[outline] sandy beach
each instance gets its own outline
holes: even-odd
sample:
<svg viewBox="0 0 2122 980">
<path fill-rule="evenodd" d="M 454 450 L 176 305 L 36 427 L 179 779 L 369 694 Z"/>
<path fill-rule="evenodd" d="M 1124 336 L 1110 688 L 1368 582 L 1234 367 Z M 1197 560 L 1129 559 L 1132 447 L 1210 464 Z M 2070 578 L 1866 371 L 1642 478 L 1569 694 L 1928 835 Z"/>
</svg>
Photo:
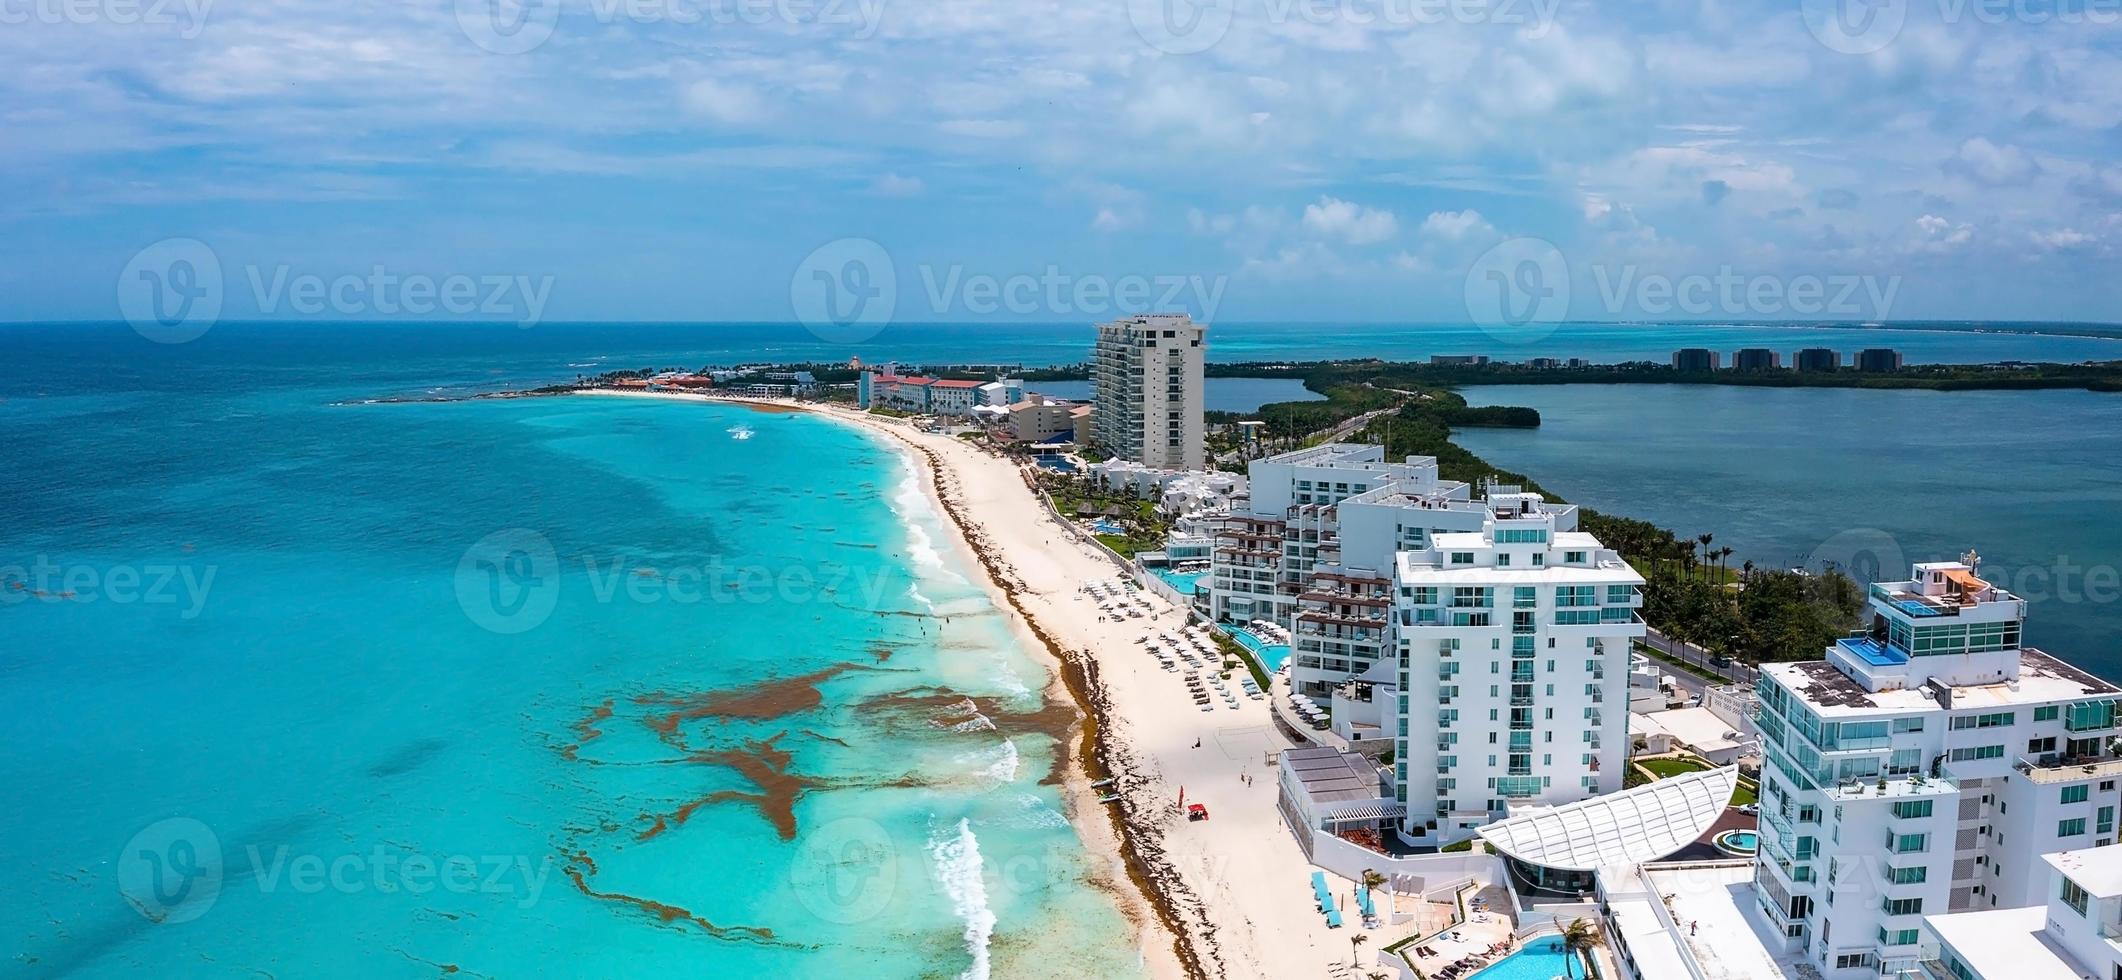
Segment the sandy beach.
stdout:
<svg viewBox="0 0 2122 980">
<path fill-rule="evenodd" d="M 1185 625 L 1186 612 L 1146 591 L 1156 610 L 1151 618 L 1107 620 L 1082 588 L 1086 582 L 1123 577 L 1122 566 L 1048 511 L 1017 464 L 971 444 L 853 409 L 786 402 L 748 402 L 687 393 L 596 391 L 596 395 L 745 403 L 767 410 L 808 410 L 877 432 L 909 448 L 929 480 L 931 494 L 957 531 L 955 544 L 983 570 L 997 605 L 1009 611 L 1025 643 L 1055 655 L 1057 697 L 1075 697 L 1095 724 L 1089 764 L 1071 767 L 1072 820 L 1102 859 L 1124 860 L 1138 889 L 1128 889 L 1149 971 L 1158 977 L 1309 977 L 1351 964 L 1356 927 L 1328 930 L 1311 897 L 1311 867 L 1275 809 L 1275 771 L 1266 758 L 1291 744 L 1273 728 L 1265 700 L 1241 700 L 1238 710 L 1198 711 L 1178 675 L 1163 671 L 1138 643 L 1143 635 Z M 1111 775 L 1122 801 L 1101 806 L 1089 781 Z M 1177 805 L 1182 791 L 1187 802 L 1205 804 L 1211 819 L 1188 822 Z M 1377 943 L 1400 937 L 1371 934 L 1361 959 L 1371 963 Z M 1351 884 L 1330 877 L 1336 894 L 1347 896 Z"/>
</svg>

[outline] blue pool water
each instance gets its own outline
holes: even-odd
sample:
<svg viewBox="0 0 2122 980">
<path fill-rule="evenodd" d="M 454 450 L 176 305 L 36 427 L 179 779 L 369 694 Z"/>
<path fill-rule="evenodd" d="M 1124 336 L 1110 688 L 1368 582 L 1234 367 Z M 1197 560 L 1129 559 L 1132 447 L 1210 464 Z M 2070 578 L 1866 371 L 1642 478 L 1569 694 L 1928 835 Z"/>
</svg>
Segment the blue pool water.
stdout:
<svg viewBox="0 0 2122 980">
<path fill-rule="evenodd" d="M 1181 594 L 1191 596 L 1197 591 L 1198 583 L 1205 573 L 1199 572 L 1181 572 L 1166 568 L 1151 569 L 1152 574 L 1179 590 Z"/>
<path fill-rule="evenodd" d="M 1116 522 L 1109 520 L 1100 520 L 1092 522 L 1091 527 L 1094 532 L 1100 534 L 1125 534 L 1125 528 Z"/>
<path fill-rule="evenodd" d="M 1230 631 L 1236 640 L 1258 656 L 1269 672 L 1279 671 L 1289 658 L 1289 648 L 1288 644 L 1269 643 L 1256 636 L 1248 629 L 1233 627 Z"/>
<path fill-rule="evenodd" d="M 1569 964 L 1569 957 L 1559 937 L 1550 936 L 1529 943 L 1516 952 L 1473 975 L 1473 980 L 1552 980 L 1557 977 L 1578 975 Z"/>
</svg>

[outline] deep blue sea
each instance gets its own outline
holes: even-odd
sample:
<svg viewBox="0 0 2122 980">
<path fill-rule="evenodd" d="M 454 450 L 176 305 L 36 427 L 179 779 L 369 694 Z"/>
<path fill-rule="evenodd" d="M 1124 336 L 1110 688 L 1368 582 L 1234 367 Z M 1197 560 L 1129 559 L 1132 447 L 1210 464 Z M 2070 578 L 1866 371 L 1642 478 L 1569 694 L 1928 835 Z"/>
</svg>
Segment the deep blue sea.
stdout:
<svg viewBox="0 0 2122 980">
<path fill-rule="evenodd" d="M 0 814 L 2 976 L 501 977 L 1126 975 L 1139 971 L 1133 932 L 1113 901 L 1113 870 L 1092 864 L 1051 780 L 1069 713 L 1041 697 L 1048 678 L 966 576 L 903 459 L 871 437 L 814 417 L 598 397 L 378 405 L 340 402 L 557 370 L 593 354 L 420 353 L 338 326 L 242 345 L 173 350 L 111 337 L 11 343 L 0 376 L 0 776 L 9 798 Z"/>
</svg>

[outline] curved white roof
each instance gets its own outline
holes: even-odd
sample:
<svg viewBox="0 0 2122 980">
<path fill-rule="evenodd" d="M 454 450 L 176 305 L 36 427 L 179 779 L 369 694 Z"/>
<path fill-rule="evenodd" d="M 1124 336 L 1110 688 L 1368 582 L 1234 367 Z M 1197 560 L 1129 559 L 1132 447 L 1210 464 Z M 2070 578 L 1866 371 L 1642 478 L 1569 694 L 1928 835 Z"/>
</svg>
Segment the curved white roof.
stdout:
<svg viewBox="0 0 2122 980">
<path fill-rule="evenodd" d="M 1477 833 L 1505 854 L 1528 863 L 1560 870 L 1590 871 L 1610 867 L 1629 867 L 1669 855 L 1699 838 L 1721 815 L 1737 786 L 1738 767 L 1730 766 L 1660 780 L 1644 786 L 1516 816 L 1480 828 Z"/>
</svg>

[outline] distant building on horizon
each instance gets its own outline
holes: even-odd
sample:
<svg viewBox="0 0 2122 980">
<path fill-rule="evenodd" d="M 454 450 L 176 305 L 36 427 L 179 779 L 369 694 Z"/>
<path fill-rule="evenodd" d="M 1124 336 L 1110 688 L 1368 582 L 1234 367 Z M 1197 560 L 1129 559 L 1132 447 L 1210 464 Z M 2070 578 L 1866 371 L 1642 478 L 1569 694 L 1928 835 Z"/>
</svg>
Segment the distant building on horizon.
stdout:
<svg viewBox="0 0 2122 980">
<path fill-rule="evenodd" d="M 1098 325 L 1091 366 L 1092 398 L 1097 408 L 1090 420 L 1091 442 L 1111 455 L 1161 469 L 1200 470 L 1205 468 L 1204 382 L 1206 325 L 1196 323 L 1186 314 L 1132 316 Z"/>
<path fill-rule="evenodd" d="M 1855 364 L 1858 371 L 1873 373 L 1888 373 L 1900 370 L 1904 365 L 1903 355 L 1897 349 L 1883 348 L 1868 348 L 1860 351 L 1856 356 Z"/>
<path fill-rule="evenodd" d="M 1698 373 L 1718 370 L 1721 365 L 1721 355 L 1716 351 L 1704 348 L 1687 348 L 1674 351 L 1671 361 L 1672 368 L 1677 371 Z"/>
<path fill-rule="evenodd" d="M 1824 373 L 1838 370 L 1840 366 L 1840 356 L 1837 351 L 1827 348 L 1805 348 L 1796 352 L 1793 357 L 1793 368 L 1802 373 Z"/>
<path fill-rule="evenodd" d="M 1486 355 L 1431 355 L 1430 360 L 1431 366 L 1482 366 L 1490 363 L 1490 357 Z"/>
<path fill-rule="evenodd" d="M 1735 352 L 1732 359 L 1733 370 L 1744 372 L 1776 370 L 1781 368 L 1781 354 L 1769 348 L 1745 348 Z"/>
</svg>

